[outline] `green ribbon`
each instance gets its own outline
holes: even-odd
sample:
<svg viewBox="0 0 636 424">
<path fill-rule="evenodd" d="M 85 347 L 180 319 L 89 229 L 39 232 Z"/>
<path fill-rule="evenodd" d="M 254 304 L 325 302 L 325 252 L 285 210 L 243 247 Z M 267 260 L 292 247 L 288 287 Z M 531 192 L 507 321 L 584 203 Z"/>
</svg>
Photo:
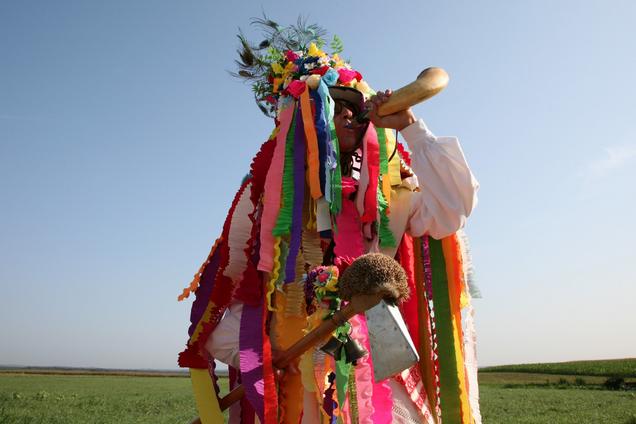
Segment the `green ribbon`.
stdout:
<svg viewBox="0 0 636 424">
<path fill-rule="evenodd" d="M 438 346 L 440 390 L 440 405 L 445 424 L 461 423 L 460 390 L 456 360 L 453 328 L 452 323 L 453 319 L 451 309 L 445 260 L 441 241 L 428 237 L 429 242 L 432 279 L 434 314 L 435 327 Z"/>
<path fill-rule="evenodd" d="M 282 186 L 282 203 L 273 232 L 273 236 L 280 236 L 289 234 L 291 228 L 293 207 L 294 191 L 294 141 L 296 126 L 296 118 L 297 110 L 294 111 L 293 117 L 286 138 L 284 166 Z"/>
<path fill-rule="evenodd" d="M 378 202 L 378 206 L 380 214 L 379 237 L 379 243 L 381 247 L 396 247 L 397 245 L 396 240 L 389 226 L 389 218 L 386 213 L 387 207 L 388 209 L 388 204 L 384 197 L 382 190 L 382 181 L 380 180 L 377 190 Z M 384 177 L 388 179 L 388 176 Z"/>
<path fill-rule="evenodd" d="M 379 156 L 380 162 L 379 167 L 380 171 L 380 175 L 387 175 L 389 171 L 388 166 L 388 160 L 386 144 L 386 133 L 384 128 L 376 128 L 375 129 L 379 146 Z"/>
<path fill-rule="evenodd" d="M 346 355 L 342 355 L 340 359 L 335 361 L 336 385 L 337 395 L 337 399 L 340 410 L 342 410 L 344 406 L 346 399 L 347 392 L 349 385 L 349 379 L 350 371 L 352 367 L 351 363 L 347 362 Z M 342 418 L 342 413 L 339 417 L 339 423 Z"/>
<path fill-rule="evenodd" d="M 331 197 L 330 210 L 331 214 L 336 215 L 339 213 L 342 207 L 342 179 L 340 163 L 340 154 L 339 143 L 333 120 L 330 120 L 329 124 L 332 146 L 336 154 L 336 168 L 330 173 L 331 179 Z"/>
</svg>

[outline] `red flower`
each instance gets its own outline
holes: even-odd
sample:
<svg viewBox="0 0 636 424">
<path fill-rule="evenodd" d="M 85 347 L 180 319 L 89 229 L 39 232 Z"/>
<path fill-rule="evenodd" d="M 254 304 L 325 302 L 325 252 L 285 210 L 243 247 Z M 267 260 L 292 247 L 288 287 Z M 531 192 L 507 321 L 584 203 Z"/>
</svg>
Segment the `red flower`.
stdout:
<svg viewBox="0 0 636 424">
<path fill-rule="evenodd" d="M 285 54 L 285 56 L 289 62 L 290 61 L 293 62 L 299 58 L 299 57 L 301 57 L 289 49 Z"/>
<path fill-rule="evenodd" d="M 272 104 L 276 104 L 276 98 L 274 96 L 270 95 L 269 95 L 264 98 L 265 101 Z"/>
<path fill-rule="evenodd" d="M 358 81 L 362 80 L 362 75 L 357 71 L 349 69 L 343 68 L 341 68 L 337 70 L 339 74 L 339 81 L 344 84 L 348 84 L 349 83 L 354 79 Z"/>
<path fill-rule="evenodd" d="M 306 83 L 303 81 L 298 80 L 294 80 L 289 84 L 285 90 L 286 93 L 291 95 L 296 98 L 299 98 L 301 94 L 305 91 L 306 87 Z"/>
<path fill-rule="evenodd" d="M 312 69 L 310 72 L 310 74 L 317 74 L 321 76 L 322 76 L 331 68 L 328 66 L 321 66 L 323 67 Z"/>
</svg>

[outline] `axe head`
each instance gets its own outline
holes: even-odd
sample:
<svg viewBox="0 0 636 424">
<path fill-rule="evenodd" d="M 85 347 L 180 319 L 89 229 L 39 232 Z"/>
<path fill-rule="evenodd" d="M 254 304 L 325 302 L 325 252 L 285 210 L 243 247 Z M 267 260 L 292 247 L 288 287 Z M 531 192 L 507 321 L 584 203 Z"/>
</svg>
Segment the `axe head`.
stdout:
<svg viewBox="0 0 636 424">
<path fill-rule="evenodd" d="M 410 367 L 420 360 L 405 323 L 397 306 L 388 304 L 383 300 L 365 312 L 367 323 L 374 373 L 374 378 L 376 382 L 384 380 L 397 374 Z"/>
</svg>

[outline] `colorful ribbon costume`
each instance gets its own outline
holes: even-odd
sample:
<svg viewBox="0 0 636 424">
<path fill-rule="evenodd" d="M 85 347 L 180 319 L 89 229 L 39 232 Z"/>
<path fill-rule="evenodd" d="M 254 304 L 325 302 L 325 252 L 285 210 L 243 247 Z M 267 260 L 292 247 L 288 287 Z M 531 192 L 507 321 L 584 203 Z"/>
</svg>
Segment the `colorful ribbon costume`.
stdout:
<svg viewBox="0 0 636 424">
<path fill-rule="evenodd" d="M 243 38 L 239 75 L 252 81 L 260 109 L 275 118 L 276 128 L 260 149 L 232 204 L 220 236 L 189 287 L 179 297 L 179 301 L 194 293 L 187 347 L 179 356 L 179 366 L 190 368 L 199 413 L 203 424 L 222 422 L 213 359 L 205 347 L 228 306 L 240 304 L 236 368 L 230 366 L 230 385 L 243 384 L 246 394 L 231 414 L 232 422 L 249 423 L 304 422 L 383 423 L 394 421 L 412 422 L 404 411 L 404 401 L 419 414 L 415 422 L 480 424 L 469 275 L 470 261 L 464 237 L 457 233 L 470 209 L 457 213 L 456 225 L 444 234 L 437 215 L 444 195 L 437 195 L 425 175 L 418 174 L 420 187 L 409 167 L 410 158 L 390 130 L 369 126 L 362 141 L 360 168 L 351 175 L 342 175 L 339 145 L 334 124 L 334 100 L 329 93 L 329 86 L 353 87 L 368 97 L 374 94 L 358 73 L 336 55 L 329 56 L 320 49 L 322 32 L 315 26 L 282 27 L 268 20 L 258 20 L 271 36 L 255 49 Z M 331 357 L 318 350 L 308 351 L 299 361 L 300 374 L 286 373 L 277 378 L 272 362 L 273 351 L 287 348 L 317 324 L 339 303 L 334 301 L 338 267 L 318 267 L 328 256 L 352 259 L 368 251 L 390 252 L 405 269 L 412 296 L 399 307 L 421 357 L 420 362 L 394 378 L 374 383 L 370 354 L 350 364 L 344 354 Z M 369 347 L 364 315 L 355 316 L 336 336 Z M 449 179 L 477 189 L 469 171 Z M 317 286 L 315 301 L 305 292 L 307 278 Z M 462 161 L 461 150 L 457 144 L 453 153 Z M 434 140 L 422 122 L 419 130 Z M 447 202 L 461 210 L 462 201 Z M 413 232 L 417 217 L 420 233 Z M 454 191 L 450 183 L 441 190 Z M 433 158 L 429 169 L 438 166 Z M 406 394 L 398 402 L 398 392 Z"/>
</svg>

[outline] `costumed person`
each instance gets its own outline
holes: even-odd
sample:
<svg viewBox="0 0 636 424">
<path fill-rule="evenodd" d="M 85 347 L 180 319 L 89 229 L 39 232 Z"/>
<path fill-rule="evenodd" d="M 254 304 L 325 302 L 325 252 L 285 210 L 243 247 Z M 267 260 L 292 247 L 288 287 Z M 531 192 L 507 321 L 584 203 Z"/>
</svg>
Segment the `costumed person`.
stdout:
<svg viewBox="0 0 636 424">
<path fill-rule="evenodd" d="M 230 423 L 442 423 L 480 423 L 474 329 L 472 321 L 470 263 L 465 239 L 460 231 L 476 203 L 477 183 L 466 162 L 457 138 L 436 136 L 408 109 L 382 117 L 376 112 L 393 94 L 389 91 L 375 93 L 358 72 L 339 56 L 342 51 L 341 39 L 334 37 L 331 56 L 324 51 L 324 29 L 299 21 L 296 26 L 283 27 L 266 18 L 253 21 L 265 30 L 265 40 L 255 47 L 239 34 L 241 44 L 238 76 L 250 81 L 260 110 L 274 119 L 275 129 L 254 158 L 250 170 L 234 199 L 219 238 L 180 301 L 195 292 L 187 347 L 179 356 L 179 366 L 189 368 L 201 420 L 204 424 L 222 422 L 214 359 L 229 365 L 230 388 L 242 384 L 246 395 L 230 408 Z M 420 357 L 419 363 L 390 379 L 374 382 L 372 355 L 350 358 L 346 353 L 334 358 L 316 347 L 283 372 L 274 369 L 273 358 L 302 337 L 341 304 L 333 289 L 346 263 L 368 252 L 381 252 L 397 260 L 405 271 L 412 296 L 399 307 Z M 368 351 L 369 341 L 364 314 L 359 314 L 338 330 L 337 338 L 353 340 Z M 399 131 L 409 147 L 409 154 L 397 140 L 394 131 Z"/>
</svg>

